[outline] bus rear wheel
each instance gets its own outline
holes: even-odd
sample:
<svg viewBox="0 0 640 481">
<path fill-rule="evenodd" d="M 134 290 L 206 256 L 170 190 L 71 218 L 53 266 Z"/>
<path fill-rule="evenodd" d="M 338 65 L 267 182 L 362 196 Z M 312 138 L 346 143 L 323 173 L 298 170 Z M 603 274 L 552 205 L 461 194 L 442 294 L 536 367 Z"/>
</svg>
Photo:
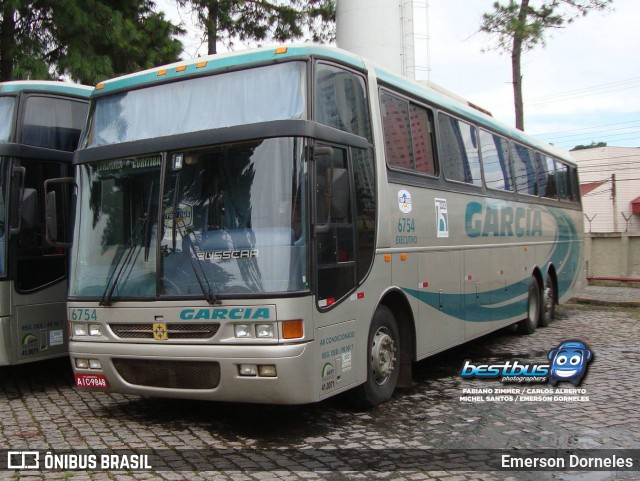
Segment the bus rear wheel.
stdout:
<svg viewBox="0 0 640 481">
<path fill-rule="evenodd" d="M 540 320 L 540 326 L 547 327 L 555 317 L 555 297 L 556 299 L 554 283 L 551 275 L 547 274 L 544 289 L 543 295 L 543 299 L 542 314 Z"/>
<path fill-rule="evenodd" d="M 369 332 L 367 353 L 368 365 L 367 379 L 365 383 L 358 387 L 354 393 L 356 402 L 362 407 L 373 407 L 387 401 L 391 398 L 397 384 L 400 367 L 400 355 L 399 332 L 395 318 L 390 309 L 385 306 L 379 306 L 373 317 Z"/>
<path fill-rule="evenodd" d="M 520 321 L 517 325 L 518 334 L 532 334 L 536 329 L 540 322 L 541 310 L 541 292 L 537 277 L 531 276 L 528 292 L 528 303 L 527 318 Z"/>
</svg>

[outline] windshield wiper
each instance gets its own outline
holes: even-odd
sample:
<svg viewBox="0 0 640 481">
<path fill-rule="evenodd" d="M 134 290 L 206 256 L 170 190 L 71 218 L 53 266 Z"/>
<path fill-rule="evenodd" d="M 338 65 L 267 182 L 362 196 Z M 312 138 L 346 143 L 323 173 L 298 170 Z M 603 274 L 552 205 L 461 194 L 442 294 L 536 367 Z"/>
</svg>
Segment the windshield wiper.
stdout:
<svg viewBox="0 0 640 481">
<path fill-rule="evenodd" d="M 110 276 L 105 287 L 102 297 L 99 303 L 100 306 L 111 306 L 113 294 L 122 275 L 133 259 L 136 251 L 136 244 L 144 231 L 146 240 L 149 235 L 149 231 L 151 204 L 154 182 L 150 185 L 149 199 L 146 210 L 141 217 L 137 219 L 135 226 L 130 237 L 123 247 L 123 249 L 114 264 L 115 267 Z M 144 256 L 148 256 L 147 252 Z M 148 243 L 145 240 L 145 245 Z"/>
<path fill-rule="evenodd" d="M 189 252 L 188 259 L 192 270 L 207 302 L 212 305 L 220 303 L 213 291 L 205 271 L 198 261 L 198 268 L 193 258 L 197 258 L 198 250 L 191 238 L 192 230 L 187 227 L 181 216 L 178 216 L 179 208 L 179 196 L 181 175 L 177 172 L 174 187 L 173 208 L 172 243 L 172 250 L 175 254 L 177 246 L 177 232 L 181 237 L 183 245 L 183 250 L 185 250 L 185 243 Z M 197 239 L 194 233 L 195 243 L 197 243 Z"/>
<path fill-rule="evenodd" d="M 184 224 L 184 219 L 179 219 L 183 226 L 178 226 L 178 232 L 180 233 L 184 251 L 185 243 L 189 252 L 188 259 L 193 272 L 207 302 L 212 305 L 219 304 L 220 302 L 214 293 L 205 271 L 201 263 L 194 260 L 198 258 L 198 250 L 202 250 L 196 245 L 198 242 L 194 232 Z M 176 220 L 175 211 L 174 212 L 174 225 L 179 223 Z M 194 240 L 190 237 L 193 233 Z"/>
</svg>

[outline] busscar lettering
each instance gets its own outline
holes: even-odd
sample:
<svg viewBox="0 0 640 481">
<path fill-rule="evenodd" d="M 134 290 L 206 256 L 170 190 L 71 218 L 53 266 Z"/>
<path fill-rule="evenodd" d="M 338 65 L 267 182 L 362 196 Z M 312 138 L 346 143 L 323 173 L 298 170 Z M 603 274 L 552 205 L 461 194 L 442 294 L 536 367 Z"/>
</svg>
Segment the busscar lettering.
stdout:
<svg viewBox="0 0 640 481">
<path fill-rule="evenodd" d="M 198 260 L 225 260 L 238 259 L 257 258 L 259 255 L 259 250 L 255 249 L 245 249 L 241 250 L 219 251 L 210 251 L 199 253 L 197 255 Z"/>
<path fill-rule="evenodd" d="M 465 229 L 468 236 L 472 238 L 493 236 L 497 237 L 514 236 L 518 237 L 533 236 L 542 236 L 542 209 L 534 207 L 526 208 L 492 204 L 485 206 L 477 202 L 471 202 L 467 204 L 465 216 Z"/>
</svg>

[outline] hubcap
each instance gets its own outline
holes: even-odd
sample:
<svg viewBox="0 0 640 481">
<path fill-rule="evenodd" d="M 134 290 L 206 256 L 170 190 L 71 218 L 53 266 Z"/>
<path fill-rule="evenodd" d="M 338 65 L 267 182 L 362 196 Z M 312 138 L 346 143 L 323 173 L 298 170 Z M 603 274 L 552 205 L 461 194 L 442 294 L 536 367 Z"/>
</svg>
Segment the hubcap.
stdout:
<svg viewBox="0 0 640 481">
<path fill-rule="evenodd" d="M 554 302 L 554 297 L 553 290 L 550 286 L 545 289 L 545 313 L 549 319 L 551 313 L 553 312 Z"/>
<path fill-rule="evenodd" d="M 379 385 L 384 384 L 389 378 L 393 372 L 396 361 L 396 350 L 395 343 L 387 328 L 381 327 L 375 334 L 373 338 L 371 353 L 371 366 L 375 381 Z"/>
</svg>

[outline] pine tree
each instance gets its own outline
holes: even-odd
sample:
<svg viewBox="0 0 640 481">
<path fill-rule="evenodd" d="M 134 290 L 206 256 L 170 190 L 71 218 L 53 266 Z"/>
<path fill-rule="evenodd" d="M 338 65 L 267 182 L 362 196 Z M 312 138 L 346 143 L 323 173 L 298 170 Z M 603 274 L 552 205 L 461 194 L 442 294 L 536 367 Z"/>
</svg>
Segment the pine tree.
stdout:
<svg viewBox="0 0 640 481">
<path fill-rule="evenodd" d="M 544 45 L 546 32 L 551 29 L 563 28 L 567 24 L 573 22 L 577 17 L 586 15 L 593 10 L 601 10 L 607 7 L 614 0 L 548 0 L 531 5 L 530 0 L 511 0 L 505 5 L 498 1 L 493 4 L 494 11 L 483 15 L 480 31 L 493 36 L 496 40 L 496 44 L 493 48 L 511 56 L 516 128 L 524 131 L 524 113 L 522 89 L 521 55 L 538 45 Z"/>
<path fill-rule="evenodd" d="M 176 0 L 180 6 L 191 6 L 197 15 L 198 22 L 205 32 L 207 39 L 209 55 L 217 53 L 216 41 L 223 41 L 230 47 L 235 41 L 255 41 L 259 42 L 267 40 L 281 42 L 288 40 L 301 38 L 308 35 L 313 41 L 325 41 L 334 38 L 335 0 Z"/>
</svg>

